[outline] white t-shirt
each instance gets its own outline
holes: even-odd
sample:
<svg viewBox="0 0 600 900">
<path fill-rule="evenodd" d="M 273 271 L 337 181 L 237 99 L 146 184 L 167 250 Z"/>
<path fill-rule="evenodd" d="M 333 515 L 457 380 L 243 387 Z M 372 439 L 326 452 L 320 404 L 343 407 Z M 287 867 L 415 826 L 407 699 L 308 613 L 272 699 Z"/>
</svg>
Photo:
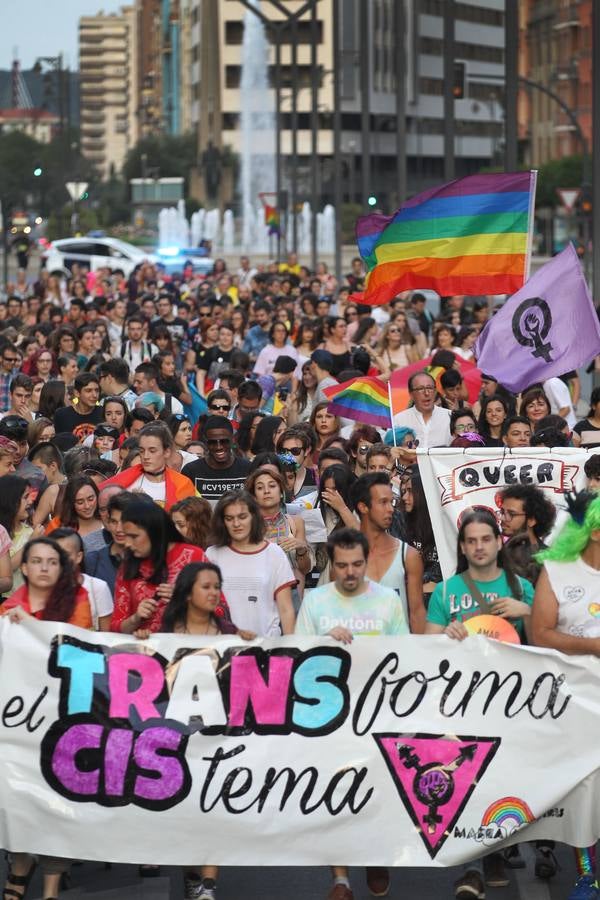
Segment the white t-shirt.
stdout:
<svg viewBox="0 0 600 900">
<path fill-rule="evenodd" d="M 312 635 L 327 635 L 332 628 L 339 626 L 345 627 L 355 635 L 371 636 L 380 635 L 400 635 L 409 633 L 402 602 L 395 590 L 381 585 L 365 578 L 365 589 L 362 594 L 350 597 L 340 594 L 334 581 L 306 592 L 298 617 L 295 630 L 295 634 Z"/>
<path fill-rule="evenodd" d="M 550 403 L 551 409 L 551 414 L 555 415 L 559 414 L 559 410 L 567 407 L 568 411 L 565 417 L 570 429 L 574 427 L 577 422 L 577 418 L 574 411 L 568 386 L 559 377 L 553 377 L 543 382 L 543 389 Z"/>
<path fill-rule="evenodd" d="M 271 637 L 280 636 L 281 632 L 279 613 L 276 601 L 277 595 L 283 588 L 295 586 L 296 580 L 286 553 L 278 546 L 267 542 L 265 547 L 258 551 L 250 553 L 237 551 L 229 547 L 209 547 L 206 551 L 206 555 L 209 560 L 220 567 L 223 577 L 223 592 L 230 608 L 232 621 L 238 628 L 253 631 L 259 636 Z"/>
<path fill-rule="evenodd" d="M 544 565 L 553 591 L 558 602 L 558 613 L 557 628 L 560 632 L 579 637 L 592 638 L 600 636 L 600 572 L 579 558 L 572 562 L 545 561 Z"/>
<path fill-rule="evenodd" d="M 114 604 L 112 593 L 107 583 L 103 580 L 86 574 L 82 574 L 82 585 L 88 593 L 91 612 L 94 629 L 98 630 L 98 619 L 105 616 L 112 615 Z"/>
<path fill-rule="evenodd" d="M 144 493 L 151 497 L 154 501 L 164 507 L 166 500 L 166 480 L 158 482 L 151 481 L 143 473 L 142 476 L 132 483 L 129 489 L 131 491 L 139 491 Z"/>
</svg>

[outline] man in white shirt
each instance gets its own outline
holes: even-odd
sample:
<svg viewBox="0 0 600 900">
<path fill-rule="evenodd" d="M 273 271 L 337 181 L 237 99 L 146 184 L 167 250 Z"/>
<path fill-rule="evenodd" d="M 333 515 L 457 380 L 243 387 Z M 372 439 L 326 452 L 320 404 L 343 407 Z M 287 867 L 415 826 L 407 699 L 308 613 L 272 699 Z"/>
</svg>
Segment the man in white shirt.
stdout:
<svg viewBox="0 0 600 900">
<path fill-rule="evenodd" d="M 432 447 L 449 446 L 451 438 L 450 431 L 450 411 L 435 405 L 436 387 L 433 377 L 425 371 L 420 371 L 411 376 L 408 383 L 409 392 L 413 403 L 412 407 L 395 415 L 393 421 L 394 427 L 408 427 L 414 431 L 419 442 L 419 449 L 427 449 Z"/>
<path fill-rule="evenodd" d="M 551 414 L 562 416 L 567 422 L 571 431 L 577 422 L 577 418 L 572 403 L 568 386 L 558 377 L 552 377 L 543 382 L 543 389 L 550 403 L 551 409 Z"/>
</svg>

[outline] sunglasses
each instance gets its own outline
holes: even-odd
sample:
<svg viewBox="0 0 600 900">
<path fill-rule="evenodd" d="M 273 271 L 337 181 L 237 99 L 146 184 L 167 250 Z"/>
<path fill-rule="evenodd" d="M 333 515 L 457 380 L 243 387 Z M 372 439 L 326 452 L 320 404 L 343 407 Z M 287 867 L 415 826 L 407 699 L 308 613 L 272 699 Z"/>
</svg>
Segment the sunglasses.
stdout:
<svg viewBox="0 0 600 900">
<path fill-rule="evenodd" d="M 188 421 L 189 421 L 188 417 L 183 414 L 177 413 L 172 415 L 172 418 L 179 422 Z"/>
<path fill-rule="evenodd" d="M 209 409 L 217 411 L 229 411 L 230 409 L 230 405 L 214 404 L 209 405 Z"/>
<path fill-rule="evenodd" d="M 231 443 L 231 438 L 224 439 L 207 439 L 206 443 L 209 447 L 224 446 L 229 446 Z"/>
<path fill-rule="evenodd" d="M 301 446 L 296 446 L 294 447 L 288 447 L 283 450 L 284 453 L 289 453 L 296 457 L 300 455 L 305 449 Z"/>
<path fill-rule="evenodd" d="M 357 447 L 359 453 L 362 455 L 366 454 L 370 448 L 371 445 L 361 445 Z"/>
<path fill-rule="evenodd" d="M 3 357 L 4 362 L 13 364 L 17 362 L 18 358 L 16 357 Z"/>
</svg>

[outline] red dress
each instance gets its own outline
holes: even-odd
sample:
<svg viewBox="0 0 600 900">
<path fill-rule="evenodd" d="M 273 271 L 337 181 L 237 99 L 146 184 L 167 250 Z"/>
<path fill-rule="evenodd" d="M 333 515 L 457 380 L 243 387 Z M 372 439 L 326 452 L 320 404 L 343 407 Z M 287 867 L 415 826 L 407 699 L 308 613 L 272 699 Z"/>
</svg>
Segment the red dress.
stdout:
<svg viewBox="0 0 600 900">
<path fill-rule="evenodd" d="M 114 595 L 114 608 L 111 621 L 111 631 L 120 633 L 122 623 L 136 612 L 141 602 L 147 599 L 154 599 L 158 585 L 148 581 L 152 571 L 152 564 L 148 558 L 140 561 L 138 578 L 124 579 L 122 564 L 117 572 Z M 165 561 L 168 573 L 164 580 L 170 584 L 174 584 L 178 575 L 185 566 L 191 563 L 208 561 L 203 550 L 199 547 L 184 543 L 174 543 L 167 552 Z M 150 619 L 144 621 L 142 627 L 153 632 L 159 632 L 167 600 L 161 600 L 158 604 L 156 611 Z"/>
</svg>

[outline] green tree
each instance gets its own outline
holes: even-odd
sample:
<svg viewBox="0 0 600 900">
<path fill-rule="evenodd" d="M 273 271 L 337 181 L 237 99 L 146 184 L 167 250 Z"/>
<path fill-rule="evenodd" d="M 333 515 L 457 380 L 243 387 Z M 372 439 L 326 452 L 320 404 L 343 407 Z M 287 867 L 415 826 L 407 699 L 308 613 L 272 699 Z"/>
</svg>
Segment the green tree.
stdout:
<svg viewBox="0 0 600 900">
<path fill-rule="evenodd" d="M 35 169 L 39 167 L 43 169 L 43 157 L 44 145 L 23 133 L 16 131 L 0 136 L 0 197 L 6 210 L 25 206 L 29 195 L 34 195 L 41 187 L 41 178 L 36 178 L 33 173 Z"/>
<path fill-rule="evenodd" d="M 195 133 L 175 136 L 167 135 L 161 135 L 145 137 L 137 143 L 127 155 L 123 168 L 123 179 L 128 186 L 130 179 L 143 177 L 144 171 L 156 177 L 183 177 L 185 181 L 185 191 L 187 195 L 190 169 L 197 164 L 197 139 Z M 141 158 L 145 155 L 145 161 Z"/>
<path fill-rule="evenodd" d="M 554 207 L 560 202 L 556 192 L 558 188 L 581 188 L 583 179 L 582 155 L 574 155 L 550 161 L 540 166 L 538 173 L 536 196 L 536 207 Z"/>
</svg>

